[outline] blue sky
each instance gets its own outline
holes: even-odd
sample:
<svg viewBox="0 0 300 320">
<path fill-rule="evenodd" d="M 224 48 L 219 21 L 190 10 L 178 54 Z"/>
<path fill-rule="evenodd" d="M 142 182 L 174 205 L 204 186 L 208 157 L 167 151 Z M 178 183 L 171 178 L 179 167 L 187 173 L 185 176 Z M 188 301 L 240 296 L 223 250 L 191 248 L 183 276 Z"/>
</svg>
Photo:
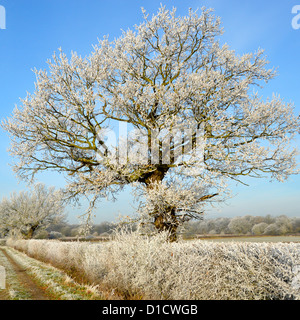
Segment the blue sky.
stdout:
<svg viewBox="0 0 300 320">
<path fill-rule="evenodd" d="M 297 2 L 288 0 L 282 1 L 262 1 L 214 0 L 210 1 L 186 0 L 165 1 L 161 0 L 108 0 L 12 0 L 0 0 L 0 4 L 6 9 L 6 30 L 0 30 L 0 119 L 8 117 L 11 113 L 15 104 L 19 104 L 19 98 L 24 98 L 27 92 L 33 92 L 35 79 L 32 68 L 46 69 L 46 62 L 60 46 L 66 54 L 73 50 L 82 55 L 89 54 L 99 38 L 109 34 L 110 40 L 121 35 L 121 29 L 127 29 L 142 21 L 141 6 L 151 14 L 156 12 L 161 3 L 170 8 L 177 7 L 178 16 L 187 14 L 189 8 L 196 9 L 203 6 L 215 8 L 215 15 L 220 16 L 225 32 L 221 40 L 228 43 L 239 54 L 256 51 L 259 47 L 264 49 L 271 67 L 276 67 L 279 75 L 260 92 L 265 97 L 271 96 L 273 92 L 279 93 L 286 102 L 294 102 L 297 112 L 300 112 L 299 86 L 300 82 L 300 30 L 293 30 L 291 22 L 293 18 L 292 9 Z M 235 197 L 220 207 L 208 210 L 207 217 L 223 216 L 281 214 L 292 216 L 300 216 L 300 175 L 291 177 L 286 183 L 271 183 L 267 180 L 249 180 L 250 187 L 242 186 L 233 186 Z M 25 189 L 27 185 L 18 182 L 9 165 L 11 159 L 7 153 L 9 139 L 5 132 L 0 131 L 0 199 L 15 190 Z M 119 213 L 125 215 L 132 213 L 132 198 L 128 190 L 119 195 L 119 200 L 115 203 L 99 202 L 95 222 L 115 220 Z M 64 185 L 64 178 L 53 173 L 40 175 L 40 182 L 59 187 Z M 85 207 L 79 210 L 68 208 L 70 222 L 77 222 L 76 217 Z"/>
</svg>

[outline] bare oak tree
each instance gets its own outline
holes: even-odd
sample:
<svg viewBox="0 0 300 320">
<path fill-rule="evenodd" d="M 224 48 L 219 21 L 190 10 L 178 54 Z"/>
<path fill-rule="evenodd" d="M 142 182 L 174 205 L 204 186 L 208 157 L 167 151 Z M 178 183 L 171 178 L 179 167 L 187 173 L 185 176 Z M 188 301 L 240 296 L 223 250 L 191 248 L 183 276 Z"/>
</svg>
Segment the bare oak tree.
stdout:
<svg viewBox="0 0 300 320">
<path fill-rule="evenodd" d="M 106 37 L 93 47 L 93 53 L 84 58 L 73 52 L 69 59 L 61 50 L 49 63 L 49 71 L 35 70 L 37 79 L 35 94 L 29 94 L 20 107 L 16 107 L 11 118 L 1 124 L 10 133 L 12 142 L 10 153 L 20 160 L 13 167 L 21 178 L 33 177 L 38 172 L 51 169 L 68 174 L 68 191 L 73 195 L 89 194 L 94 196 L 93 200 L 109 195 L 113 196 L 126 185 L 135 185 L 145 200 L 141 207 L 142 211 L 150 216 L 158 230 L 169 230 L 171 240 L 175 240 L 177 227 L 182 222 L 202 214 L 205 203 L 222 198 L 227 189 L 226 182 L 232 180 L 243 183 L 243 176 L 260 177 L 267 175 L 272 179 L 283 180 L 296 171 L 296 151 L 289 143 L 299 129 L 299 117 L 294 115 L 293 105 L 285 103 L 276 95 L 265 101 L 253 90 L 274 77 L 275 71 L 266 68 L 267 62 L 262 50 L 240 56 L 218 41 L 223 31 L 219 19 L 214 17 L 211 10 L 202 9 L 200 14 L 191 10 L 186 17 L 177 17 L 175 9 L 170 11 L 163 7 L 150 19 L 143 9 L 144 21 L 132 30 L 124 31 L 121 37 L 111 42 Z M 117 145 L 109 144 L 104 140 L 106 133 L 121 123 L 134 132 Z"/>
<path fill-rule="evenodd" d="M 64 221 L 64 207 L 62 195 L 61 191 L 55 191 L 54 187 L 48 188 L 44 185 L 39 183 L 35 185 L 33 189 L 26 192 L 22 191 L 18 193 L 15 192 L 11 194 L 9 198 L 3 198 L 0 204 L 0 234 L 16 237 L 21 237 L 29 239 L 33 237 L 37 232 L 46 228 L 50 225 Z"/>
</svg>

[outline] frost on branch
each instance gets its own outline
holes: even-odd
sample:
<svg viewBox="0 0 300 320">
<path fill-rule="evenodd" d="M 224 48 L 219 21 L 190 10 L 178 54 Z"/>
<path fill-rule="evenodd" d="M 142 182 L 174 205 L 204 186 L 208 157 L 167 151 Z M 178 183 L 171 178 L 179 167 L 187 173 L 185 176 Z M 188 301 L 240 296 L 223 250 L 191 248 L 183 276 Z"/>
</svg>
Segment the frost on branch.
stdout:
<svg viewBox="0 0 300 320">
<path fill-rule="evenodd" d="M 153 211 L 150 215 L 163 223 L 157 224 L 158 231 L 168 229 L 173 235 L 176 230 L 168 224 L 171 218 L 173 226 L 203 210 L 206 201 L 218 200 L 217 195 L 223 195 L 226 179 L 243 183 L 244 176 L 257 177 L 268 176 L 272 179 L 283 180 L 296 172 L 296 150 L 291 147 L 291 140 L 299 131 L 299 118 L 294 113 L 293 106 L 284 102 L 278 94 L 265 101 L 253 90 L 275 77 L 275 72 L 267 67 L 267 62 L 263 50 L 239 56 L 226 45 L 221 45 L 219 39 L 222 34 L 220 20 L 214 17 L 211 10 L 202 9 L 201 15 L 191 10 L 186 17 L 177 17 L 175 9 L 171 11 L 162 6 L 151 19 L 143 10 L 144 22 L 123 33 L 119 38 L 111 42 L 106 38 L 98 42 L 89 56 L 82 57 L 73 52 L 70 58 L 60 50 L 49 62 L 49 71 L 36 71 L 36 90 L 22 101 L 22 105 L 15 108 L 12 117 L 1 124 L 11 135 L 11 154 L 18 159 L 13 168 L 21 178 L 32 178 L 40 171 L 51 169 L 67 174 L 67 188 L 72 196 L 83 194 L 93 196 L 92 205 L 97 198 L 114 196 L 126 185 L 139 185 Z M 107 143 L 101 133 L 116 128 L 121 125 L 128 125 L 128 130 L 134 130 L 134 134 L 128 135 L 121 145 Z M 204 144 L 201 152 L 197 152 L 199 137 Z M 137 154 L 134 150 L 138 144 L 143 144 L 143 150 Z M 169 189 L 174 191 L 173 199 L 169 197 Z M 163 200 L 156 204 L 150 199 Z M 188 185 L 192 190 L 188 197 Z"/>
</svg>

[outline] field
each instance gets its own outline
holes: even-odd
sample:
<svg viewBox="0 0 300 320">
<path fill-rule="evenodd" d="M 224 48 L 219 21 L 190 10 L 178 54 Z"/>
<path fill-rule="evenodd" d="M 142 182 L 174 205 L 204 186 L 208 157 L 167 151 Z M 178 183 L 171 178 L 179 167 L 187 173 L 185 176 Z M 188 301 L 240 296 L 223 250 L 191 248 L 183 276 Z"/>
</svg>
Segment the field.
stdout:
<svg viewBox="0 0 300 320">
<path fill-rule="evenodd" d="M 205 237 L 200 237 L 197 239 L 201 240 L 217 242 L 233 242 L 231 241 L 238 242 L 253 242 L 258 243 L 265 242 L 276 243 L 280 242 L 285 243 L 291 243 L 289 242 L 299 243 L 300 241 L 300 236 L 224 236 L 209 236 Z"/>
<path fill-rule="evenodd" d="M 33 281 L 41 287 L 46 297 L 52 299 L 115 299 L 206 300 L 234 300 L 245 300 L 300 299 L 300 243 L 292 242 L 290 236 L 287 242 L 270 242 L 272 237 L 266 237 L 269 242 L 242 242 L 248 239 L 238 238 L 238 242 L 231 239 L 213 239 L 206 241 L 197 240 L 181 241 L 174 243 L 166 243 L 164 234 L 152 237 L 141 236 L 136 233 L 119 232 L 112 241 L 104 242 L 62 242 L 55 240 L 9 240 L 6 247 L 2 247 L 2 264 L 8 255 L 23 269 Z M 19 292 L 13 285 L 14 281 L 8 280 L 11 284 L 8 291 Z M 288 239 L 275 237 L 282 241 Z"/>
</svg>

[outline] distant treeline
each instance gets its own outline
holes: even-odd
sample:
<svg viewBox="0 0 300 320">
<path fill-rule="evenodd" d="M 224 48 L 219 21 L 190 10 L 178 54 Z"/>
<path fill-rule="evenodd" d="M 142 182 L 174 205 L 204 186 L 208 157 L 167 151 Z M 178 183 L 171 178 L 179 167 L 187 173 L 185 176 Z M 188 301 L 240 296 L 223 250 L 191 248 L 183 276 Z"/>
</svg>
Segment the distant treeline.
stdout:
<svg viewBox="0 0 300 320">
<path fill-rule="evenodd" d="M 82 226 L 79 224 L 72 224 L 62 223 L 60 224 L 52 225 L 45 230 L 40 232 L 36 237 L 42 239 L 49 238 L 56 239 L 54 238 L 71 237 L 76 237 L 82 235 Z M 100 236 L 106 237 L 110 235 L 112 231 L 116 228 L 116 224 L 109 222 L 101 222 L 103 223 L 93 225 L 90 230 L 89 236 L 95 237 Z"/>
<path fill-rule="evenodd" d="M 283 235 L 300 233 L 300 218 L 292 217 L 288 217 L 284 215 L 274 217 L 270 215 L 264 216 L 255 216 L 248 215 L 244 216 L 240 216 L 231 218 L 225 218 L 205 219 L 198 221 L 190 221 L 186 226 L 184 233 L 186 236 L 203 235 L 220 235 L 224 234 L 251 235 Z"/>
<path fill-rule="evenodd" d="M 185 226 L 181 232 L 184 237 L 194 237 L 198 235 L 224 235 L 228 234 L 241 235 L 275 235 L 300 234 L 300 217 L 288 217 L 284 215 L 274 217 L 270 215 L 264 216 L 254 216 L 248 215 L 246 216 L 242 216 L 230 218 L 223 217 L 212 219 L 205 218 L 202 220 L 191 221 L 185 224 Z M 81 226 L 78 224 L 71 224 L 61 223 L 63 224 L 53 225 L 46 230 L 40 232 L 35 238 L 50 238 L 75 237 L 80 235 Z M 109 222 L 101 222 L 103 223 L 93 225 L 90 232 L 90 237 L 96 237 L 101 236 L 105 237 L 110 235 L 115 228 L 117 224 Z"/>
</svg>

